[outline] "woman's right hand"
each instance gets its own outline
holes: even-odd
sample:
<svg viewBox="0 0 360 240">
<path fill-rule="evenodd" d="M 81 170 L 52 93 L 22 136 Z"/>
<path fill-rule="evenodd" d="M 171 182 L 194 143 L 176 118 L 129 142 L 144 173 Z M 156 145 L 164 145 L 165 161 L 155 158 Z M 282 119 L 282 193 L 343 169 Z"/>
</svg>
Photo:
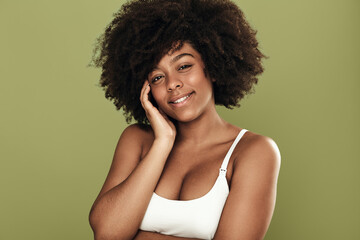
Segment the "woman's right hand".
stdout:
<svg viewBox="0 0 360 240">
<path fill-rule="evenodd" d="M 155 138 L 156 139 L 161 139 L 169 141 L 174 141 L 175 139 L 176 133 L 176 129 L 174 125 L 169 119 L 167 116 L 160 108 L 158 109 L 155 107 L 153 105 L 149 100 L 150 86 L 149 82 L 146 80 L 143 85 L 141 92 L 140 99 L 142 106 L 144 109 L 147 117 L 149 121 L 154 132 Z"/>
</svg>

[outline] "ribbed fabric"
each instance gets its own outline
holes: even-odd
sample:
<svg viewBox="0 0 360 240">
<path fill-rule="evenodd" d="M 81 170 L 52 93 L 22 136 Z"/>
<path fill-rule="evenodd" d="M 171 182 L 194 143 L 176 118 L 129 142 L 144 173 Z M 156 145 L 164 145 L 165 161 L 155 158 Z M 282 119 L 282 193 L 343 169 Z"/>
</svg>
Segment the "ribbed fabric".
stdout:
<svg viewBox="0 0 360 240">
<path fill-rule="evenodd" d="M 146 231 L 157 232 L 163 234 L 181 237 L 205 239 L 211 239 L 214 237 L 229 191 L 229 187 L 226 178 L 226 173 L 228 162 L 235 147 L 247 130 L 246 129 L 242 129 L 232 144 L 225 157 L 219 170 L 219 175 L 210 191 L 202 197 L 190 200 L 172 200 L 161 197 L 154 192 L 150 201 L 144 217 L 140 226 L 141 230 Z"/>
</svg>

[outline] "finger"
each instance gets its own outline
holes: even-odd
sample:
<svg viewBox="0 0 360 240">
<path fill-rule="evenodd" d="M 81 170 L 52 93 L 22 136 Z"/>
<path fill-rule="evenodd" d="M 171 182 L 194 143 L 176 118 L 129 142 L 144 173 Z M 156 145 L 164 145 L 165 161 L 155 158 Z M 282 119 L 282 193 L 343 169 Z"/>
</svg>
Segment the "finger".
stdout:
<svg viewBox="0 0 360 240">
<path fill-rule="evenodd" d="M 145 80 L 144 82 L 140 92 L 140 100 L 142 101 L 144 90 L 145 92 L 146 82 Z"/>
<path fill-rule="evenodd" d="M 144 89 L 144 90 L 142 98 L 143 104 L 148 107 L 149 107 L 149 102 L 150 104 L 149 100 L 150 86 L 147 84 Z"/>
<path fill-rule="evenodd" d="M 149 98 L 150 89 L 150 85 L 148 84 L 146 85 L 144 85 L 144 89 L 142 93 L 141 102 L 144 109 L 147 114 L 149 114 L 151 111 L 156 109 L 157 110 L 150 101 Z"/>
<path fill-rule="evenodd" d="M 145 81 L 141 90 L 140 99 L 141 103 L 144 109 L 144 106 L 145 108 L 144 104 L 147 99 L 148 101 L 148 92 L 146 91 L 150 91 L 148 81 Z"/>
</svg>

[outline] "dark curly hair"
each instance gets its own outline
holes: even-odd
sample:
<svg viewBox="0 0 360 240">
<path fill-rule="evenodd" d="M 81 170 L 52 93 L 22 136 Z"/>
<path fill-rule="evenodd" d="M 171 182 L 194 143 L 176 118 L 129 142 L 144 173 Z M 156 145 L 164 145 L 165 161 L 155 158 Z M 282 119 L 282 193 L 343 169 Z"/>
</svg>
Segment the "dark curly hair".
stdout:
<svg viewBox="0 0 360 240">
<path fill-rule="evenodd" d="M 252 93 L 251 89 L 258 81 L 257 75 L 263 72 L 261 60 L 265 57 L 258 48 L 258 42 L 255 37 L 256 33 L 249 25 L 242 12 L 235 4 L 228 0 L 135 0 L 124 4 L 120 10 L 114 14 L 114 18 L 105 31 L 98 39 L 92 59 L 92 66 L 102 67 L 100 85 L 105 91 L 106 98 L 113 100 L 117 110 L 123 108 L 128 124 L 133 118 L 139 123 L 148 123 L 146 116 L 139 99 L 142 85 L 147 76 L 165 54 L 178 48 L 185 42 L 190 43 L 194 49 L 199 52 L 205 65 L 205 70 L 209 77 L 216 80 L 213 84 L 214 90 L 215 104 L 227 107 L 240 106 L 239 102 L 247 93 Z"/>
</svg>

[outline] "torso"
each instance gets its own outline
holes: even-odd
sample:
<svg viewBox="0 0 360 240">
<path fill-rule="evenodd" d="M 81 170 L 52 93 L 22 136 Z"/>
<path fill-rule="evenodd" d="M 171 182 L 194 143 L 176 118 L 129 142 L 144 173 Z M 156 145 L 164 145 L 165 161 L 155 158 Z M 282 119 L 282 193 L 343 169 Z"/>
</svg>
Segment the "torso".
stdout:
<svg viewBox="0 0 360 240">
<path fill-rule="evenodd" d="M 218 176 L 220 167 L 228 150 L 241 129 L 232 125 L 227 132 L 218 138 L 203 144 L 197 146 L 175 142 L 172 150 L 167 160 L 162 173 L 155 190 L 156 194 L 167 199 L 176 200 L 189 200 L 198 198 L 204 196 L 212 187 Z M 250 134 L 248 133 L 236 147 L 231 157 L 227 168 L 227 172 L 226 176 L 229 186 L 231 186 L 231 180 L 235 158 L 243 148 L 241 146 L 246 144 L 246 139 Z M 142 156 L 143 158 L 149 150 L 154 139 L 151 127 L 146 130 L 147 136 L 144 138 Z"/>
</svg>

